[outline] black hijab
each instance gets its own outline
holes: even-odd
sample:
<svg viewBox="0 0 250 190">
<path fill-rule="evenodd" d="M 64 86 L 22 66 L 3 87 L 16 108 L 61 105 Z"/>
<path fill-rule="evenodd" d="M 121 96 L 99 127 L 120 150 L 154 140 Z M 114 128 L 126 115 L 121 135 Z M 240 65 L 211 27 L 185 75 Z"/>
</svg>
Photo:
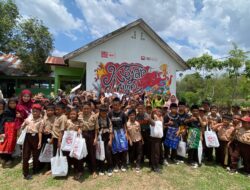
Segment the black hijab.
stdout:
<svg viewBox="0 0 250 190">
<path fill-rule="evenodd" d="M 11 109 L 9 106 L 10 102 L 14 102 L 13 101 L 17 104 L 18 102 L 16 98 L 10 98 L 8 101 L 8 103 L 2 115 L 1 114 L 0 127 L 0 134 L 3 134 L 4 132 L 4 123 L 7 122 L 14 122 L 16 115 L 16 109 Z"/>
</svg>

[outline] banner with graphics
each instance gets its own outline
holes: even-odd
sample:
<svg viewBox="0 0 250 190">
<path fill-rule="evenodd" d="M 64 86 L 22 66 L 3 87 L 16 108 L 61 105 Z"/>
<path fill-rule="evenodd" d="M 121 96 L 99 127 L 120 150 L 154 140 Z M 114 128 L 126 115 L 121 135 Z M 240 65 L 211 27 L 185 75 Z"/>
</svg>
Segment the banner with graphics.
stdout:
<svg viewBox="0 0 250 190">
<path fill-rule="evenodd" d="M 167 64 L 162 64 L 159 69 L 154 69 L 149 66 L 145 66 L 139 63 L 128 63 L 124 62 L 120 64 L 118 63 L 108 62 L 105 64 L 101 63 L 95 71 L 96 73 L 95 82 L 94 87 L 95 85 L 96 90 L 104 89 L 106 91 L 114 91 L 127 94 L 132 93 L 140 94 L 145 91 L 155 93 L 169 93 L 169 88 L 171 84 L 173 75 L 169 75 L 168 71 Z"/>
</svg>

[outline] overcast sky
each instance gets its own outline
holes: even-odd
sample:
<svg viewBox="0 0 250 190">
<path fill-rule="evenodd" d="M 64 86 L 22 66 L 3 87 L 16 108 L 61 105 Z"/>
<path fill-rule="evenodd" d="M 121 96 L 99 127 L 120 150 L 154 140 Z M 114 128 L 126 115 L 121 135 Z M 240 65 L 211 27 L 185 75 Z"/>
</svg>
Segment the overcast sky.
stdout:
<svg viewBox="0 0 250 190">
<path fill-rule="evenodd" d="M 41 19 L 53 34 L 55 41 L 55 46 L 54 55 L 61 56 L 82 46 L 139 18 L 143 18 L 184 60 L 205 53 L 209 53 L 218 58 L 226 56 L 232 42 L 237 43 L 239 47 L 245 50 L 250 50 L 250 0 L 112 0 L 17 0 L 15 2 L 24 18 L 32 16 Z"/>
</svg>

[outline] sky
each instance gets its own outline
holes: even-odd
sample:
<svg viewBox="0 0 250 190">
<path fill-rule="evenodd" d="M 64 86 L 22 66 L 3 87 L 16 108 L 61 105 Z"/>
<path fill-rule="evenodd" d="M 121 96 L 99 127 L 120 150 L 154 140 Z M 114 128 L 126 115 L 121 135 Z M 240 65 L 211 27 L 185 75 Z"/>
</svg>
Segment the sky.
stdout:
<svg viewBox="0 0 250 190">
<path fill-rule="evenodd" d="M 232 48 L 232 42 L 236 43 L 240 48 L 246 51 L 250 51 L 250 38 L 249 34 L 250 28 L 250 0 L 15 0 L 21 14 L 24 18 L 31 17 L 35 17 L 42 20 L 54 37 L 54 44 L 55 48 L 52 54 L 56 56 L 62 56 L 98 38 L 138 19 L 141 18 L 151 26 L 156 33 L 168 43 L 184 60 L 201 55 L 204 53 L 208 53 L 218 58 L 227 56 L 227 52 Z"/>
</svg>

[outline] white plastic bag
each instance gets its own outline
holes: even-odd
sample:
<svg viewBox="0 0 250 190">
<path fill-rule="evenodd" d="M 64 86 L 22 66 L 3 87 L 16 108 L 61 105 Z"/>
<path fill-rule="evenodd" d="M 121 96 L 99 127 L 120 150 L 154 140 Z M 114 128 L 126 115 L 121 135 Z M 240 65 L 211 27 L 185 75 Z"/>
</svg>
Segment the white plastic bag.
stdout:
<svg viewBox="0 0 250 190">
<path fill-rule="evenodd" d="M 64 151 L 71 151 L 73 147 L 74 142 L 77 135 L 77 132 L 75 131 L 64 131 L 63 137 L 62 140 L 61 149 Z"/>
<path fill-rule="evenodd" d="M 218 138 L 216 133 L 210 129 L 209 131 L 209 127 L 207 127 L 205 133 L 204 131 L 205 142 L 207 147 L 210 148 L 215 148 L 219 147 L 219 143 Z"/>
<path fill-rule="evenodd" d="M 53 145 L 48 143 L 46 143 L 44 147 L 41 151 L 40 155 L 39 156 L 39 161 L 42 162 L 48 163 L 50 162 L 52 157 L 53 157 Z"/>
<path fill-rule="evenodd" d="M 156 138 L 162 138 L 163 136 L 163 125 L 162 121 L 155 121 L 155 126 L 150 126 L 150 136 Z"/>
<path fill-rule="evenodd" d="M 18 139 L 17 142 L 17 144 L 22 145 L 24 144 L 24 141 L 26 136 L 27 128 L 24 128 L 21 132 L 21 134 Z"/>
<path fill-rule="evenodd" d="M 200 139 L 198 149 L 198 161 L 200 165 L 202 161 L 202 155 L 203 149 L 202 142 Z"/>
<path fill-rule="evenodd" d="M 181 156 L 182 157 L 186 157 L 186 151 L 187 151 L 186 146 L 186 142 L 184 142 L 181 136 L 181 140 L 178 145 L 177 151 L 177 155 Z"/>
<path fill-rule="evenodd" d="M 105 152 L 104 141 L 102 141 L 102 139 L 100 135 L 99 136 L 96 147 L 96 158 L 97 160 L 101 160 L 101 161 L 105 160 Z"/>
<path fill-rule="evenodd" d="M 84 138 L 83 139 L 81 134 L 79 137 L 76 137 L 72 150 L 70 152 L 69 156 L 74 158 L 78 160 L 80 160 L 85 157 L 86 157 L 88 153 L 87 151 L 86 142 Z"/>
<path fill-rule="evenodd" d="M 55 157 L 51 158 L 51 166 L 52 176 L 56 177 L 57 176 L 66 176 L 68 172 L 68 167 L 67 158 L 64 156 L 63 155 L 61 150 L 57 149 L 57 153 Z"/>
</svg>

